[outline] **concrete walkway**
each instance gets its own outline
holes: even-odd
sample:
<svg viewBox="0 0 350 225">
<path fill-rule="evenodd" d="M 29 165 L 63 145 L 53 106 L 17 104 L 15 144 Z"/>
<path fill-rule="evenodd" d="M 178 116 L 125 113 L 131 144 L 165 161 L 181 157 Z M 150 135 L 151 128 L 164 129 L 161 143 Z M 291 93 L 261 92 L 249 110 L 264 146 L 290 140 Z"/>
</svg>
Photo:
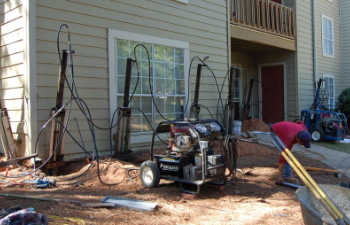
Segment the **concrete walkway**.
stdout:
<svg viewBox="0 0 350 225">
<path fill-rule="evenodd" d="M 322 146 L 316 144 L 312 144 L 310 149 L 307 149 L 299 145 L 295 145 L 293 149 L 293 151 L 297 152 L 301 154 L 306 157 L 313 159 L 318 160 L 324 163 L 330 167 L 331 168 L 336 169 L 340 171 L 346 176 L 350 179 L 350 154 L 341 152 L 334 150 L 326 148 Z M 350 145 L 349 143 L 349 147 L 350 149 Z"/>
</svg>

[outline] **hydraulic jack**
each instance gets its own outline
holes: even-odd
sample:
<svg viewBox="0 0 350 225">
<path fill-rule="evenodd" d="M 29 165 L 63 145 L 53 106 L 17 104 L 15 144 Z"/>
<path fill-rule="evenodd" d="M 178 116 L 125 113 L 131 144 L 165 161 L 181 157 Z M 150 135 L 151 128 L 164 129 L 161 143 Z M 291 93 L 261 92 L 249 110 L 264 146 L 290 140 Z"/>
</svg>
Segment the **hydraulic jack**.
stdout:
<svg viewBox="0 0 350 225">
<path fill-rule="evenodd" d="M 196 79 L 195 88 L 193 104 L 191 105 L 190 112 L 190 117 L 191 117 L 193 113 L 194 115 L 195 120 L 199 120 L 200 109 L 199 100 L 200 83 L 201 77 L 202 67 L 205 65 L 201 64 L 198 64 L 197 68 L 197 72 Z"/>
<path fill-rule="evenodd" d="M 236 78 L 238 77 L 240 72 L 239 69 L 232 67 L 230 69 L 229 79 L 228 92 L 228 101 L 227 106 L 228 110 L 227 115 L 227 121 L 225 121 L 228 133 L 228 135 L 232 135 L 234 133 L 233 132 L 232 128 L 234 119 L 237 118 L 239 113 L 237 109 L 238 109 L 239 106 L 234 103 L 233 98 L 233 93 L 235 77 Z"/>
<path fill-rule="evenodd" d="M 124 89 L 124 94 L 123 103 L 122 107 L 119 108 L 118 113 L 118 117 L 116 134 L 115 138 L 116 144 L 115 149 L 115 153 L 114 157 L 118 157 L 119 154 L 125 154 L 129 152 L 130 134 L 130 129 L 131 109 L 129 105 L 130 101 L 129 95 L 130 93 L 130 88 L 132 69 L 132 64 L 134 60 L 130 58 L 127 59 L 126 71 Z"/>
<path fill-rule="evenodd" d="M 52 122 L 50 140 L 49 155 L 52 156 L 51 163 L 47 167 L 56 167 L 56 161 L 62 161 L 63 157 L 62 153 L 64 144 L 64 139 L 63 128 L 62 124 L 64 124 L 65 118 L 65 109 L 63 109 L 56 117 Z M 51 115 L 53 115 L 63 106 L 64 90 L 66 75 L 67 63 L 69 54 L 72 54 L 72 51 L 63 50 L 62 53 L 60 73 L 58 83 L 58 87 L 56 99 L 56 106 L 51 110 Z"/>
</svg>

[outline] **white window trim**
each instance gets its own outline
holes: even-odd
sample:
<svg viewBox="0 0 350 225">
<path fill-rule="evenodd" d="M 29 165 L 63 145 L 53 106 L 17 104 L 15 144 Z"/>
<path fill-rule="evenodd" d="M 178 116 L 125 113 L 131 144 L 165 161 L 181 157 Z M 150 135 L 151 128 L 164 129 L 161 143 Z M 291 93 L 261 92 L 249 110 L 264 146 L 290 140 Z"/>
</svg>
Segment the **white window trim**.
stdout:
<svg viewBox="0 0 350 225">
<path fill-rule="evenodd" d="M 321 34 L 322 48 L 323 56 L 328 57 L 334 58 L 335 56 L 335 44 L 334 27 L 334 22 L 333 18 L 329 17 L 325 15 L 322 15 L 321 26 Z M 332 31 L 333 41 L 332 45 L 333 49 L 333 53 L 334 54 L 330 55 L 326 53 L 325 52 L 324 39 L 323 24 L 323 20 L 324 18 L 331 21 L 332 25 Z"/>
<path fill-rule="evenodd" d="M 335 80 L 335 76 L 330 73 L 324 73 L 323 76 L 323 78 L 332 78 L 333 80 L 333 91 L 334 103 L 335 108 L 336 106 L 336 95 L 335 82 L 336 84 Z M 330 108 L 330 99 L 328 95 L 328 108 Z M 327 91 L 328 93 L 328 90 Z"/>
<path fill-rule="evenodd" d="M 130 32 L 113 29 L 108 29 L 108 43 L 109 65 L 109 94 L 110 116 L 110 121 L 111 121 L 114 111 L 117 107 L 117 94 L 113 91 L 117 90 L 116 69 L 116 39 L 121 39 L 134 41 L 141 42 L 163 45 L 171 47 L 184 49 L 184 63 L 185 95 L 185 103 L 189 97 L 190 93 L 187 94 L 188 86 L 187 79 L 188 81 L 189 53 L 189 42 L 174 40 L 147 35 Z"/>
</svg>

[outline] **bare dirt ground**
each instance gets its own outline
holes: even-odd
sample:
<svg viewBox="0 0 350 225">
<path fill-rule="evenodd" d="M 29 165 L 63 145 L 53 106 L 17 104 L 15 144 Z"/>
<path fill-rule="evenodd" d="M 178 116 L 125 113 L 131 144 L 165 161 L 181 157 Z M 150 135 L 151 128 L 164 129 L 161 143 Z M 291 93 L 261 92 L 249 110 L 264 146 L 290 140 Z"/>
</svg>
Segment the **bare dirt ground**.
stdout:
<svg viewBox="0 0 350 225">
<path fill-rule="evenodd" d="M 278 158 L 276 151 L 255 144 L 240 142 L 240 157 L 238 161 L 238 171 L 235 179 L 222 186 L 208 184 L 203 187 L 200 194 L 192 198 L 182 194 L 178 186 L 172 182 L 162 181 L 159 187 L 150 189 L 143 187 L 137 176 L 137 171 L 132 171 L 128 176 L 125 169 L 118 168 L 128 166 L 118 162 L 110 163 L 102 163 L 103 173 L 103 179 L 108 182 L 119 182 L 121 184 L 109 187 L 101 185 L 96 177 L 96 167 L 92 168 L 84 177 L 78 178 L 84 182 L 73 185 L 59 185 L 55 188 L 45 189 L 36 189 L 29 186 L 0 187 L 2 193 L 13 193 L 32 196 L 71 199 L 83 201 L 98 202 L 106 196 L 119 196 L 155 202 L 159 205 L 158 210 L 151 212 L 141 212 L 118 208 L 109 209 L 103 208 L 86 208 L 66 203 L 45 202 L 33 200 L 15 199 L 0 197 L 0 208 L 4 208 L 16 206 L 27 207 L 33 207 L 39 212 L 49 215 L 54 215 L 62 217 L 73 217 L 82 219 L 88 224 L 138 224 L 142 225 L 157 224 L 202 224 L 219 225 L 232 224 L 236 225 L 267 224 L 271 225 L 292 224 L 303 224 L 301 210 L 293 189 L 275 185 L 274 181 L 277 175 L 276 165 Z M 337 178 L 332 174 L 319 173 L 311 173 L 317 182 L 333 184 L 337 183 Z M 326 167 L 322 163 L 298 157 L 304 166 Z M 67 173 L 77 167 L 81 168 L 85 163 L 74 165 L 66 166 Z"/>
</svg>

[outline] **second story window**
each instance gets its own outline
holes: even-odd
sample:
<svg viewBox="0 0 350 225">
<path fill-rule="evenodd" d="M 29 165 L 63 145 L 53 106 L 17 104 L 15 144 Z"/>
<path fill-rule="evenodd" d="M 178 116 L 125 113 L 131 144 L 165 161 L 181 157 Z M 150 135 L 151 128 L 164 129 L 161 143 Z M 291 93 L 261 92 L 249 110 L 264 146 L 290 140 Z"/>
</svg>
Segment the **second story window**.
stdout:
<svg viewBox="0 0 350 225">
<path fill-rule="evenodd" d="M 334 27 L 333 20 L 330 18 L 326 16 L 322 16 L 322 38 L 323 54 L 324 56 L 333 57 L 334 57 Z"/>
</svg>

